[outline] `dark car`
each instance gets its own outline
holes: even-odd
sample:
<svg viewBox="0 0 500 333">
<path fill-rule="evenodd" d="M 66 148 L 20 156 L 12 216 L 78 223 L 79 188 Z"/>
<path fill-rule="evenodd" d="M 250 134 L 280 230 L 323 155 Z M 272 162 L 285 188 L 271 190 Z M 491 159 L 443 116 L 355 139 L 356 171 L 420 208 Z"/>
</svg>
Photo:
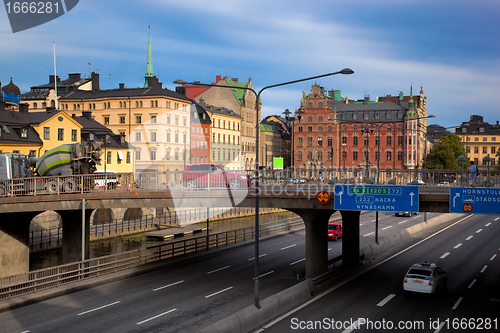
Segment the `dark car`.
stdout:
<svg viewBox="0 0 500 333">
<path fill-rule="evenodd" d="M 182 181 L 184 186 L 191 190 L 204 187 L 229 187 L 233 189 L 249 188 L 252 179 L 246 173 L 240 172 L 232 171 L 223 165 L 207 163 L 205 164 L 191 164 L 186 166 L 183 175 Z"/>
</svg>

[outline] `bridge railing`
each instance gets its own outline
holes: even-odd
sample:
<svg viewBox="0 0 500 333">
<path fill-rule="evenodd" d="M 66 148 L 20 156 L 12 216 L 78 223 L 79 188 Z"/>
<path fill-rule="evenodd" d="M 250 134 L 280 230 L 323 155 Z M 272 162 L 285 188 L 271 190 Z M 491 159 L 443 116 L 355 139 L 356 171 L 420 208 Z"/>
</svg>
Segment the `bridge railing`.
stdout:
<svg viewBox="0 0 500 333">
<path fill-rule="evenodd" d="M 228 171 L 211 173 L 202 171 L 190 172 L 177 171 L 157 172 L 113 173 L 82 175 L 25 178 L 0 180 L 0 197 L 51 195 L 75 193 L 84 193 L 104 191 L 132 191 L 137 190 L 160 191 L 177 191 L 208 190 L 229 187 L 233 190 L 240 189 L 245 189 L 255 181 L 255 173 L 250 170 L 226 170 Z M 268 169 L 259 170 L 259 181 L 263 186 L 271 184 L 290 184 L 294 185 L 315 184 L 374 184 L 397 185 L 418 185 L 430 187 L 454 186 L 461 187 L 469 187 L 470 172 L 466 170 L 443 170 L 417 169 L 413 170 L 365 168 L 296 168 L 276 171 Z M 500 187 L 500 170 L 480 170 L 477 174 L 476 187 Z"/>
<path fill-rule="evenodd" d="M 86 260 L 79 262 L 38 270 L 23 274 L 0 278 L 0 300 L 9 299 L 23 295 L 64 285 L 126 270 L 145 264 L 165 259 L 178 257 L 250 240 L 255 237 L 255 228 L 248 227 L 214 234 L 203 236 L 149 247 L 144 250 L 135 250 Z M 260 228 L 259 233 L 261 237 L 283 232 L 302 229 L 304 225 L 300 217 L 290 217 L 285 222 L 264 224 Z"/>
</svg>

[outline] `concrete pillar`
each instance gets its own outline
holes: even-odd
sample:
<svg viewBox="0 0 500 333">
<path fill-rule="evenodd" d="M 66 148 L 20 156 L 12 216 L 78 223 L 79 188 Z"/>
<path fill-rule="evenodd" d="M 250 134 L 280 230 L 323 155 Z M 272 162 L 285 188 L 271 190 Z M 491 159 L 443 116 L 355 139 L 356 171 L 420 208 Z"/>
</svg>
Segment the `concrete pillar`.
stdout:
<svg viewBox="0 0 500 333">
<path fill-rule="evenodd" d="M 340 211 L 342 217 L 343 225 L 343 236 L 342 245 L 343 263 L 357 260 L 359 258 L 360 236 L 360 224 L 359 226 L 360 211 Z"/>
<path fill-rule="evenodd" d="M 327 237 L 328 229 L 328 223 L 329 219 L 335 210 L 303 209 L 293 210 L 293 212 L 299 215 L 304 220 L 306 233 L 306 278 L 313 278 L 325 273 L 328 269 L 328 241 Z"/>
<path fill-rule="evenodd" d="M 75 262 L 82 260 L 82 210 L 66 210 L 64 211 L 56 211 L 60 214 L 62 221 L 62 230 L 63 234 L 62 243 L 62 262 L 63 264 Z M 92 213 L 92 209 L 85 209 L 85 259 L 89 259 L 90 245 L 90 217 Z"/>
<path fill-rule="evenodd" d="M 20 212 L 18 213 L 6 213 L 0 215 L 0 277 L 5 277 L 29 272 L 29 228 L 32 219 L 41 212 Z"/>
</svg>

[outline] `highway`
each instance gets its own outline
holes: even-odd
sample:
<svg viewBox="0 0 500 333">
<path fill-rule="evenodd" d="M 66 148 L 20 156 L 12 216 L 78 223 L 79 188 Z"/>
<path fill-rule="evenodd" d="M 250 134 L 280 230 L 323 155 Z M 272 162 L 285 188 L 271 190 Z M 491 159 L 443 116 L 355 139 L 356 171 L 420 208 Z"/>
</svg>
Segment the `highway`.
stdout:
<svg viewBox="0 0 500 333">
<path fill-rule="evenodd" d="M 492 215 L 472 215 L 429 238 L 420 240 L 411 247 L 402 250 L 372 266 L 370 270 L 318 296 L 306 306 L 254 332 L 346 332 L 465 332 L 500 331 L 500 217 Z M 448 273 L 448 283 L 445 293 L 435 295 L 408 293 L 404 292 L 402 286 L 404 275 L 411 265 L 425 260 L 439 264 Z"/>
<path fill-rule="evenodd" d="M 254 257 L 253 242 L 228 249 L 180 259 L 164 264 L 156 271 L 65 295 L 0 313 L 0 332 L 187 332 L 195 332 L 253 303 L 254 291 L 253 273 Z M 260 300 L 294 285 L 297 281 L 296 275 L 304 271 L 305 241 L 303 231 L 262 239 L 260 246 Z M 384 237 L 423 220 L 423 214 L 410 217 L 397 217 L 388 213 L 380 213 L 380 237 Z M 374 212 L 361 214 L 360 241 L 362 246 L 374 242 Z M 362 286 L 352 285 L 351 295 L 343 294 L 349 304 L 370 294 L 365 288 L 366 281 L 362 281 Z M 341 254 L 342 240 L 329 242 L 329 257 L 333 258 Z M 371 277 L 375 281 L 384 281 L 386 273 L 376 268 L 368 274 L 374 274 L 378 271 L 381 276 Z M 387 289 L 385 281 L 382 286 L 372 287 L 378 294 Z M 493 237 L 493 233 L 485 232 L 477 237 L 488 236 Z M 402 275 L 409 264 L 403 261 Z M 277 330 L 286 320 L 271 328 Z M 314 317 L 314 310 L 303 318 Z M 397 279 L 400 290 L 401 275 L 397 275 Z M 290 321 L 283 332 L 290 331 Z M 330 307 L 323 305 L 321 313 Z M 428 219 L 438 214 L 427 214 Z M 491 224 L 491 231 L 498 224 Z M 349 315 L 342 310 L 343 317 Z"/>
</svg>

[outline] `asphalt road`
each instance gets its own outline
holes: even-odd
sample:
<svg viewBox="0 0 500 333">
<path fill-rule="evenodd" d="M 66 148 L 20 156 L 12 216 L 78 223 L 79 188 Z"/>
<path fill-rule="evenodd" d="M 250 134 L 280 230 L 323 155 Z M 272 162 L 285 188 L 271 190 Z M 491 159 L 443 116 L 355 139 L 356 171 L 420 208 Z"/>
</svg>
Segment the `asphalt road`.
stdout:
<svg viewBox="0 0 500 333">
<path fill-rule="evenodd" d="M 492 215 L 473 215 L 468 218 L 425 240 L 421 240 L 413 246 L 381 261 L 365 273 L 340 286 L 335 287 L 315 298 L 313 302 L 256 332 L 372 332 L 467 332 L 500 331 L 500 257 L 500 218 Z M 448 282 L 446 290 L 442 294 L 433 295 L 404 292 L 402 287 L 404 275 L 411 265 L 423 261 L 435 262 L 448 273 Z"/>
<path fill-rule="evenodd" d="M 175 261 L 154 272 L 137 276 L 0 313 L 0 332 L 189 332 L 195 332 L 253 303 L 254 299 L 254 249 L 253 242 L 219 251 L 212 252 Z M 305 270 L 305 244 L 304 231 L 263 239 L 260 244 L 260 300 L 283 290 L 297 283 L 297 274 Z M 381 213 L 379 223 L 380 237 L 384 237 L 423 220 L 423 214 L 407 218 Z M 360 240 L 361 246 L 374 242 L 375 213 L 361 214 Z M 342 240 L 329 242 L 329 257 L 333 258 L 341 254 Z M 367 291 L 358 293 L 355 285 L 352 292 L 359 297 L 366 296 Z M 428 219 L 438 214 L 427 214 Z M 375 277 L 378 282 L 385 278 Z M 289 325 L 284 331 L 290 331 Z M 345 295 L 347 301 L 351 298 Z M 406 261 L 403 265 L 406 270 Z"/>
</svg>

